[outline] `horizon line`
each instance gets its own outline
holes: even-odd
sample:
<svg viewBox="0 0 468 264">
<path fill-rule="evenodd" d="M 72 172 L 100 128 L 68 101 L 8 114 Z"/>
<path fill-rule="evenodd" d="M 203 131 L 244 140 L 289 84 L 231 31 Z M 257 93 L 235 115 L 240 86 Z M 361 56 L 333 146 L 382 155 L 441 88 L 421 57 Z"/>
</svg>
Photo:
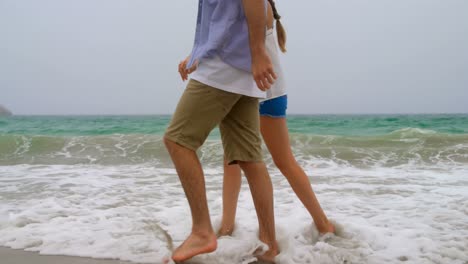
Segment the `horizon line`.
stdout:
<svg viewBox="0 0 468 264">
<path fill-rule="evenodd" d="M 369 113 L 362 112 L 350 113 L 338 112 L 332 113 L 334 112 L 327 113 L 288 113 L 287 116 L 302 116 L 325 115 L 447 115 L 445 114 L 461 115 L 468 114 L 468 112 L 403 112 L 399 113 L 383 112 L 380 113 L 376 112 L 367 112 Z M 174 113 L 150 113 L 124 114 L 126 113 L 118 114 L 113 114 L 105 113 L 101 114 L 99 113 L 85 114 L 81 114 L 72 113 L 68 114 L 13 114 L 9 116 L 4 117 L 12 117 L 17 116 L 15 117 L 28 116 L 170 116 Z"/>
</svg>

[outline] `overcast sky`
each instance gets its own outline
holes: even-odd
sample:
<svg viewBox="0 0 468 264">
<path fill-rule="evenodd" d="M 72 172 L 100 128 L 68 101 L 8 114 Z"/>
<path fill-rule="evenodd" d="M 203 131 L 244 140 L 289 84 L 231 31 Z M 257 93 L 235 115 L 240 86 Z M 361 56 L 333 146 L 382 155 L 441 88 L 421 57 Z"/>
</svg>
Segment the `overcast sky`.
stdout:
<svg viewBox="0 0 468 264">
<path fill-rule="evenodd" d="M 0 0 L 0 102 L 17 114 L 171 114 L 185 86 L 178 77 L 177 63 L 190 52 L 195 28 L 197 1 L 190 0 Z M 288 51 L 282 58 L 288 87 L 289 113 L 409 113 L 468 112 L 468 0 L 276 0 L 288 34 Z"/>
</svg>

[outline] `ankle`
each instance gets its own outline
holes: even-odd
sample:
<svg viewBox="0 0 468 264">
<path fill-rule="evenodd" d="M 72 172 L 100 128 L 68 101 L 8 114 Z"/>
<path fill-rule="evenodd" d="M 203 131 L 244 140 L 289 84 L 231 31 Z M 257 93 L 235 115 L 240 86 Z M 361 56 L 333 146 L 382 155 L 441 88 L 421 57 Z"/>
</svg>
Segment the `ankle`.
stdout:
<svg viewBox="0 0 468 264">
<path fill-rule="evenodd" d="M 263 242 L 268 245 L 268 250 L 260 257 L 263 259 L 273 261 L 276 256 L 280 253 L 278 245 L 276 241 L 269 243 Z"/>
<path fill-rule="evenodd" d="M 198 228 L 193 228 L 191 234 L 201 238 L 212 238 L 210 237 L 215 236 L 214 230 L 211 228 L 207 229 L 209 228 L 202 229 Z"/>
<path fill-rule="evenodd" d="M 278 252 L 278 248 L 279 248 L 276 240 L 274 240 L 268 239 L 264 237 L 260 237 L 260 241 L 267 245 L 269 249 L 268 248 L 268 252 Z"/>
<path fill-rule="evenodd" d="M 227 228 L 221 227 L 218 232 L 217 235 L 220 236 L 232 236 L 232 234 L 234 230 L 233 228 Z"/>
<path fill-rule="evenodd" d="M 317 230 L 322 234 L 329 233 L 333 233 L 335 232 L 335 228 L 333 224 L 326 219 L 326 220 L 318 224 L 316 223 Z"/>
</svg>

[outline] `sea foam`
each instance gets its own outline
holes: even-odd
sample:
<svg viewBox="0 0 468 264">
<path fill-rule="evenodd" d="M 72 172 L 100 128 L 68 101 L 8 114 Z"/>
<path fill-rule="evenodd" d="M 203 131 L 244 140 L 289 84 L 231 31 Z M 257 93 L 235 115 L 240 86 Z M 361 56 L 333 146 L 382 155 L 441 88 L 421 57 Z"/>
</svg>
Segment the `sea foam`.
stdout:
<svg viewBox="0 0 468 264">
<path fill-rule="evenodd" d="M 278 263 L 445 263 L 465 264 L 468 260 L 468 217 L 467 166 L 461 165 L 450 168 L 424 168 L 412 166 L 361 168 L 344 164 L 301 159 L 300 163 L 311 177 L 312 185 L 326 213 L 337 226 L 337 234 L 320 236 L 307 212 L 292 191 L 287 181 L 270 162 L 269 166 L 275 190 L 275 210 L 278 241 L 282 252 L 277 258 Z M 170 167 L 158 167 L 151 163 L 146 164 L 113 166 L 95 165 L 30 165 L 0 166 L 0 246 L 36 251 L 42 254 L 56 254 L 127 260 L 142 263 L 158 263 L 171 254 L 167 233 L 176 247 L 184 240 L 191 228 L 190 212 L 175 170 Z M 257 238 L 258 226 L 251 196 L 244 180 L 239 200 L 236 227 L 232 237 L 221 237 L 217 251 L 194 258 L 192 263 L 248 263 L 254 259 L 253 252 L 264 245 Z M 210 212 L 215 228 L 219 227 L 222 205 L 221 197 L 222 175 L 221 167 L 205 165 L 205 174 Z"/>
</svg>

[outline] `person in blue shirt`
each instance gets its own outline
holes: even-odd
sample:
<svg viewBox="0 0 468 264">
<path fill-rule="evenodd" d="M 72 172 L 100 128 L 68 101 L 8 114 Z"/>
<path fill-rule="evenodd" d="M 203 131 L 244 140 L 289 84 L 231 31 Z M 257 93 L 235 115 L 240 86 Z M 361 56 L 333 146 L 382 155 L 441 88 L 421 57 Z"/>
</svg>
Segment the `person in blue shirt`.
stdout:
<svg viewBox="0 0 468 264">
<path fill-rule="evenodd" d="M 194 46 L 192 52 L 179 66 L 179 72 L 183 80 L 187 80 L 189 74 L 193 74 L 180 99 L 174 114 L 164 136 L 164 142 L 174 164 L 189 204 L 192 217 L 192 230 L 186 240 L 173 252 L 172 259 L 176 262 L 184 261 L 197 255 L 214 251 L 217 247 L 217 237 L 211 224 L 207 201 L 203 171 L 196 152 L 203 144 L 211 130 L 219 125 L 226 161 L 230 164 L 238 164 L 247 177 L 255 206 L 259 224 L 259 239 L 268 246 L 268 250 L 257 259 L 273 263 L 275 256 L 279 253 L 276 241 L 272 183 L 262 157 L 261 142 L 259 125 L 258 98 L 265 98 L 265 92 L 275 81 L 276 77 L 271 60 L 265 48 L 266 24 L 266 0 L 199 0 L 197 23 Z"/>
</svg>

